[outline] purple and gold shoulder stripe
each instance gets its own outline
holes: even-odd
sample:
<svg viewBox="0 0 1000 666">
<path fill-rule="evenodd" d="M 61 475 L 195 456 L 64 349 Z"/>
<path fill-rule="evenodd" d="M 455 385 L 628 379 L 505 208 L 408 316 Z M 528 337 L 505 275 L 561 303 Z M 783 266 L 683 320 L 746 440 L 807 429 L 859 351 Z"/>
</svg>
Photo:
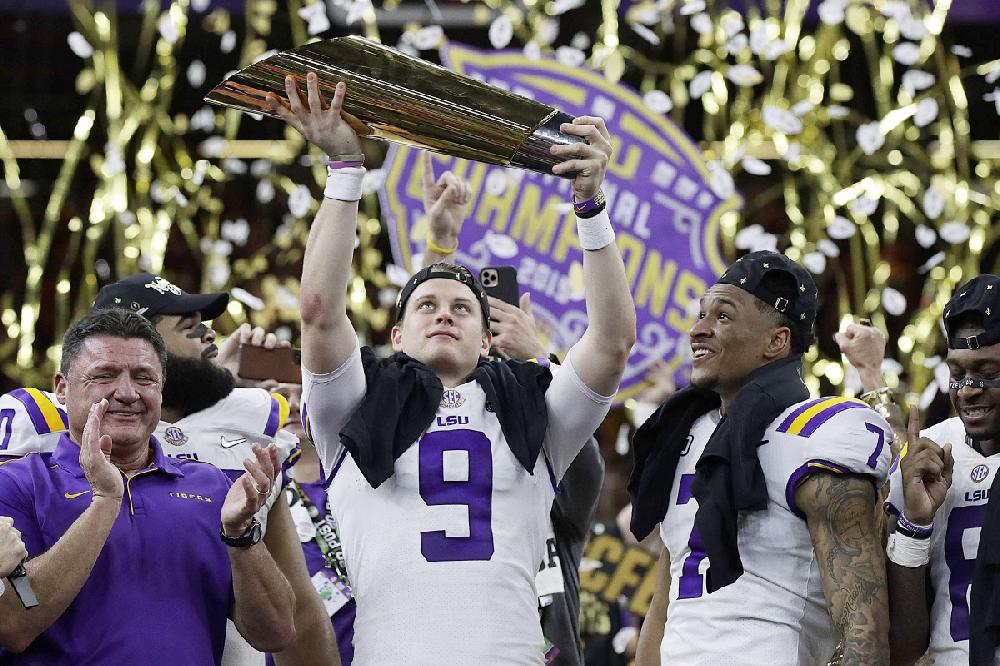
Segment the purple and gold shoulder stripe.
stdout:
<svg viewBox="0 0 1000 666">
<path fill-rule="evenodd" d="M 271 400 L 271 407 L 269 417 L 264 429 L 264 434 L 269 437 L 273 437 L 277 435 L 278 430 L 282 428 L 287 420 L 290 410 L 289 405 L 285 397 L 273 392 L 270 396 Z"/>
<path fill-rule="evenodd" d="M 25 408 L 37 434 L 45 434 L 63 431 L 68 429 L 68 422 L 67 415 L 64 409 L 56 404 L 40 390 L 33 388 L 19 388 L 7 394 L 20 402 Z"/>
<path fill-rule="evenodd" d="M 848 409 L 861 408 L 868 408 L 867 404 L 857 399 L 833 397 L 835 398 L 820 398 L 808 401 L 801 405 L 787 416 L 778 427 L 776 431 L 808 438 L 814 433 L 825 423 L 837 414 Z"/>
</svg>

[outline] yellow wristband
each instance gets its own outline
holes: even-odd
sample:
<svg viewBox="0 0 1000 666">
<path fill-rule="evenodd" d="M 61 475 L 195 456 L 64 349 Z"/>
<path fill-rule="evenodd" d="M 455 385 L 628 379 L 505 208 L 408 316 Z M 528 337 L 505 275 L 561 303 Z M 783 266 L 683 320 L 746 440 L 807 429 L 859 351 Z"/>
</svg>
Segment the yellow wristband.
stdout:
<svg viewBox="0 0 1000 666">
<path fill-rule="evenodd" d="M 458 243 L 457 239 L 454 247 L 449 249 L 436 245 L 431 239 L 429 234 L 426 239 L 426 246 L 427 250 L 442 255 L 446 255 L 454 253 L 458 247 Z"/>
</svg>

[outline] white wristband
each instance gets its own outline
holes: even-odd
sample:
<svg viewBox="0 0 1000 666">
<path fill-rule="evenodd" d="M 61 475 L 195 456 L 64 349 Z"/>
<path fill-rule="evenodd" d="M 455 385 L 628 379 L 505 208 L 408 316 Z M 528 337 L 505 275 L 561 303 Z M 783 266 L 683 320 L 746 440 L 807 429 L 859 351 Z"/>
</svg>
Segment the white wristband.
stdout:
<svg viewBox="0 0 1000 666">
<path fill-rule="evenodd" d="M 357 201 L 361 199 L 363 191 L 362 186 L 366 169 L 362 166 L 336 169 L 328 169 L 328 177 L 323 196 L 328 199 L 335 199 L 343 201 Z"/>
<path fill-rule="evenodd" d="M 0 595 L 1 597 L 4 593 L 5 589 L 5 585 L 2 578 L 1 580 L 0 578 Z"/>
<path fill-rule="evenodd" d="M 577 229 L 581 248 L 585 250 L 599 250 L 614 242 L 615 236 L 608 214 L 605 210 L 590 218 L 583 218 L 577 217 Z"/>
<path fill-rule="evenodd" d="M 917 539 L 897 533 L 893 533 L 889 535 L 886 551 L 889 561 L 904 567 L 914 568 L 927 565 L 929 561 L 930 539 Z"/>
</svg>

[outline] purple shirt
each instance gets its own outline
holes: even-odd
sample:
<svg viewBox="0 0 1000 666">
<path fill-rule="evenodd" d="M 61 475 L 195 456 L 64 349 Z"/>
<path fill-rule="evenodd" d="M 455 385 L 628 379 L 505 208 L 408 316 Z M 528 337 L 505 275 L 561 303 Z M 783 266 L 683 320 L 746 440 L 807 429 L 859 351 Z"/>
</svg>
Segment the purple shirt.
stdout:
<svg viewBox="0 0 1000 666">
<path fill-rule="evenodd" d="M 234 603 L 230 560 L 219 536 L 221 507 L 230 484 L 225 475 L 212 465 L 166 457 L 155 438 L 150 438 L 154 456 L 150 466 L 127 481 L 120 512 L 90 576 L 66 611 L 20 655 L 2 654 L 0 663 L 37 664 L 128 663 L 219 664 L 225 642 L 226 620 Z M 32 559 L 51 548 L 90 504 L 90 486 L 79 463 L 79 448 L 65 433 L 52 453 L 31 454 L 0 466 L 0 514 L 12 517 Z"/>
</svg>

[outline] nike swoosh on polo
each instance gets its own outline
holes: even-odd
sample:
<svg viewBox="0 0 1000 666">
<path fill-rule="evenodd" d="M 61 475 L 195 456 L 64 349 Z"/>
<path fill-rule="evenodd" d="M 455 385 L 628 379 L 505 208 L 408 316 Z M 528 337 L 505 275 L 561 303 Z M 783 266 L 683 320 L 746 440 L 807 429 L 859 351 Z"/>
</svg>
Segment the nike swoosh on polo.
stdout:
<svg viewBox="0 0 1000 666">
<path fill-rule="evenodd" d="M 65 493 L 64 495 L 66 499 L 73 499 L 83 495 L 92 492 L 89 490 L 85 490 L 87 491 L 83 491 L 76 493 Z"/>
<path fill-rule="evenodd" d="M 220 436 L 220 443 L 223 448 L 231 448 L 234 446 L 241 444 L 245 444 L 248 440 L 244 437 L 231 440 L 227 440 L 224 436 Z"/>
</svg>

